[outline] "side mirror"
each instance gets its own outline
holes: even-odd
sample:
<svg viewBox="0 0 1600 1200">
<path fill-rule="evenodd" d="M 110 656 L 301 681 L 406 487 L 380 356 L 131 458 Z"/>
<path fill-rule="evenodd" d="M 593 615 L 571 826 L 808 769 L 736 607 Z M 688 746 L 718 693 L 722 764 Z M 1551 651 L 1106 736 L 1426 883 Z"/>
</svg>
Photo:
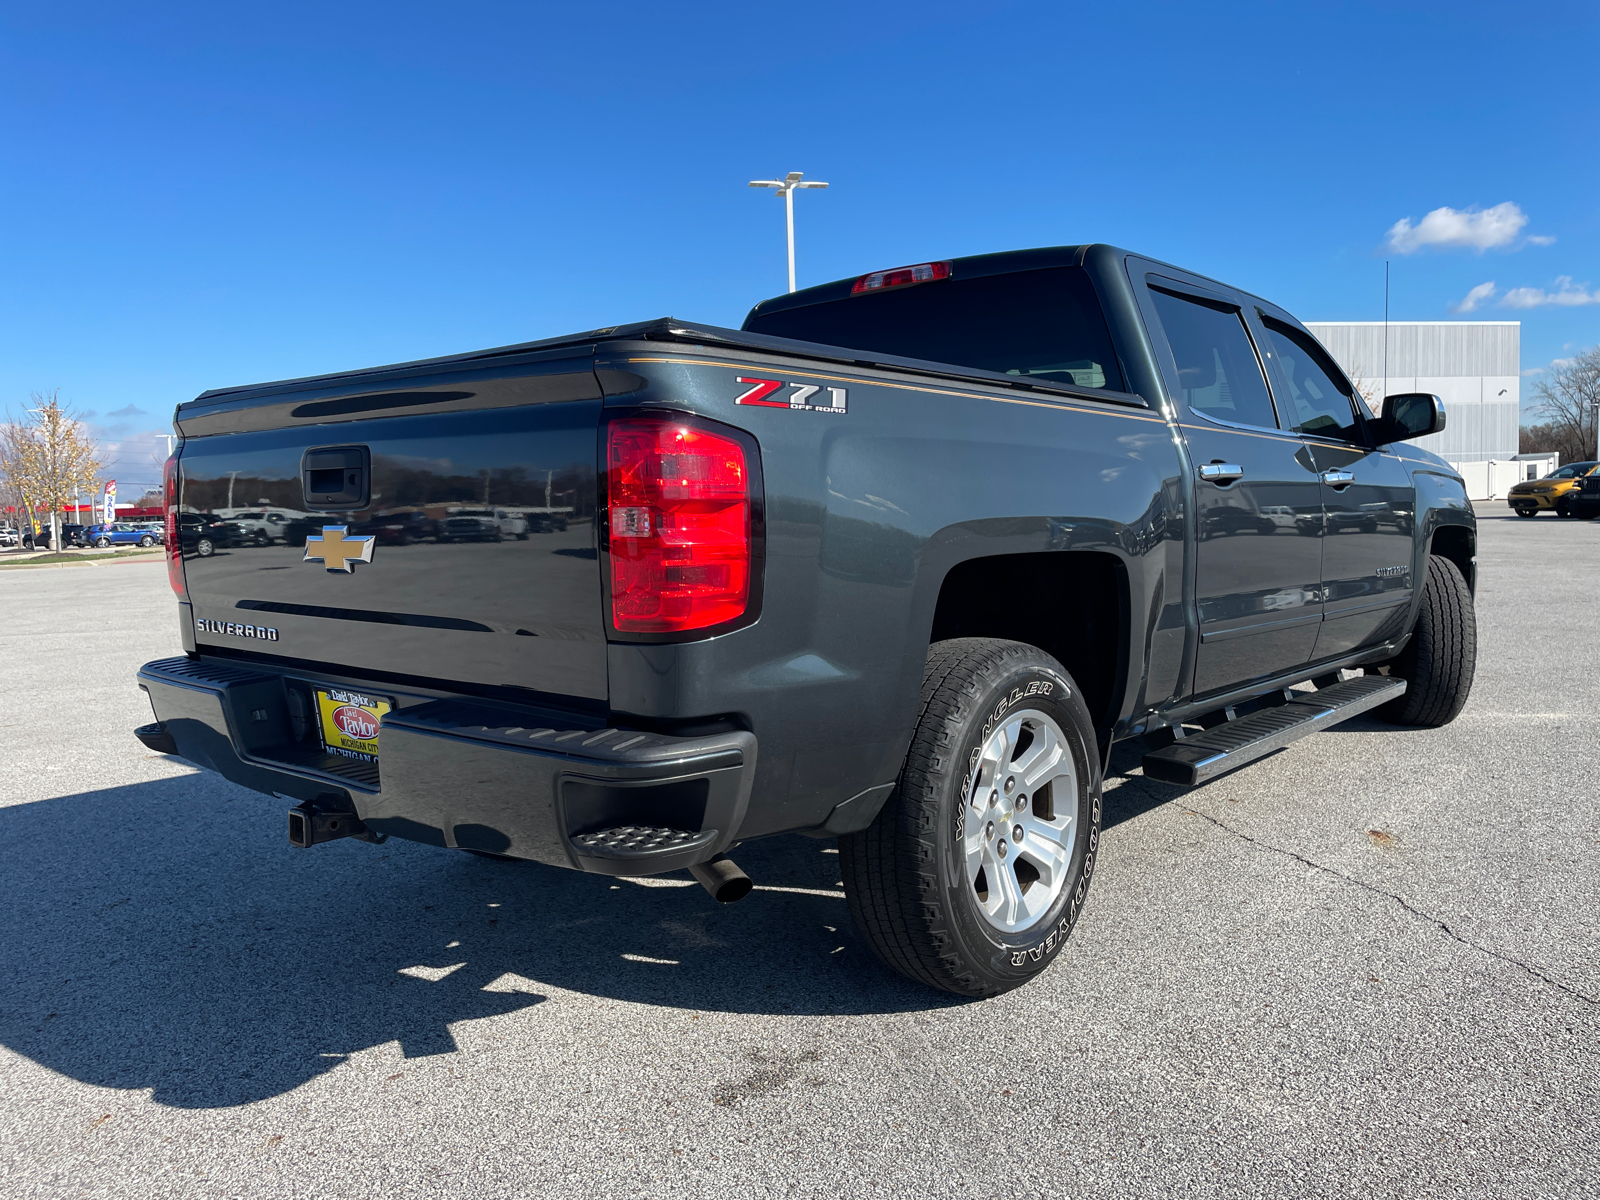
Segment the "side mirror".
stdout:
<svg viewBox="0 0 1600 1200">
<path fill-rule="evenodd" d="M 1381 419 L 1383 441 L 1411 440 L 1442 431 L 1446 428 L 1446 414 L 1442 400 L 1436 395 L 1425 393 L 1408 393 L 1388 396 L 1383 399 Z"/>
</svg>

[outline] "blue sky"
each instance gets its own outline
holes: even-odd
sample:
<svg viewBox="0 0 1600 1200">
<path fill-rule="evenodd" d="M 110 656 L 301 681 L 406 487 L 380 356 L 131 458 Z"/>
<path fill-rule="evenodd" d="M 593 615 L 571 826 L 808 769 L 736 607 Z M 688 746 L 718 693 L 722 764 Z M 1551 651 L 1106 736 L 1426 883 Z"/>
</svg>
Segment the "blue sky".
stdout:
<svg viewBox="0 0 1600 1200">
<path fill-rule="evenodd" d="M 1600 341 L 1600 182 L 1594 78 L 1600 9 L 1587 5 L 856 3 L 807 4 L 411 5 L 10 5 L 0 17 L 0 93 L 4 106 L 0 324 L 0 404 L 17 413 L 31 391 L 57 387 L 106 437 L 122 491 L 158 477 L 152 450 L 175 405 L 208 387 L 347 368 L 530 339 L 662 314 L 736 326 L 752 303 L 784 288 L 781 202 L 744 184 L 796 169 L 833 186 L 797 197 L 801 285 L 930 258 L 1089 240 L 1120 244 L 1262 293 L 1309 321 L 1381 318 L 1384 258 L 1391 260 L 1393 319 L 1520 319 L 1525 372 Z M 1450 311 L 1487 283 L 1495 289 L 1465 314 Z"/>
</svg>

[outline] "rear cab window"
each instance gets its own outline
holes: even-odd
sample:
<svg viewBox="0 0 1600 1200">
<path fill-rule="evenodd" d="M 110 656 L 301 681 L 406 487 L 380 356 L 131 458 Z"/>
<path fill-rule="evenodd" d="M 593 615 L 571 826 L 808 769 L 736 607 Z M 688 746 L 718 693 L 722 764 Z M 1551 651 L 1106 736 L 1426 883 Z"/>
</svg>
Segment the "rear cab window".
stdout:
<svg viewBox="0 0 1600 1200">
<path fill-rule="evenodd" d="M 743 327 L 750 332 L 1032 378 L 1063 385 L 1123 391 L 1127 390 L 1093 285 L 1082 267 L 1052 267 L 968 278 L 952 278 L 752 315 Z"/>
</svg>

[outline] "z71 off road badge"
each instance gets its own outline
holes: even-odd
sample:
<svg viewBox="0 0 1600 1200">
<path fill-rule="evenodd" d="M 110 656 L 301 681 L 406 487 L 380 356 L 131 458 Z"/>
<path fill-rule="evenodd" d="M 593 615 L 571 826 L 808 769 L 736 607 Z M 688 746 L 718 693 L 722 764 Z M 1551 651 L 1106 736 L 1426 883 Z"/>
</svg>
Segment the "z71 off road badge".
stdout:
<svg viewBox="0 0 1600 1200">
<path fill-rule="evenodd" d="M 348 526 L 324 526 L 321 535 L 310 535 L 307 539 L 303 561 L 322 561 L 329 571 L 342 571 L 352 574 L 354 562 L 371 563 L 376 540 L 373 536 L 348 537 Z"/>
<path fill-rule="evenodd" d="M 825 404 L 812 403 L 812 399 L 825 389 L 821 386 L 750 377 L 736 377 L 737 383 L 751 386 L 735 399 L 737 404 L 784 408 L 793 410 L 842 414 L 847 413 L 847 390 L 841 387 L 826 387 L 829 402 Z M 768 398 L 783 388 L 791 389 L 786 397 Z"/>
</svg>

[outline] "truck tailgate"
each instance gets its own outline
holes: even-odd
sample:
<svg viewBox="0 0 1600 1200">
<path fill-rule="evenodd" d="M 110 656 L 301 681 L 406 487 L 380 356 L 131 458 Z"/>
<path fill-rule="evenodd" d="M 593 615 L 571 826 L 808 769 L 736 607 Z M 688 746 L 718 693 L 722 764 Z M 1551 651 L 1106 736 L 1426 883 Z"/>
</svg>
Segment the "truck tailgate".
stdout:
<svg viewBox="0 0 1600 1200">
<path fill-rule="evenodd" d="M 469 691 L 508 687 L 593 701 L 606 697 L 606 647 L 595 526 L 598 397 L 531 404 L 258 428 L 188 437 L 180 458 L 181 509 L 240 517 L 241 537 L 206 557 L 186 551 L 184 565 L 199 650 L 300 661 L 354 677 L 405 679 Z M 370 501 L 355 511 L 313 511 L 301 484 L 305 452 L 323 447 L 363 447 L 370 459 Z M 323 536 L 323 526 L 345 526 L 341 538 L 373 538 L 347 572 L 307 558 L 307 536 Z"/>
</svg>

